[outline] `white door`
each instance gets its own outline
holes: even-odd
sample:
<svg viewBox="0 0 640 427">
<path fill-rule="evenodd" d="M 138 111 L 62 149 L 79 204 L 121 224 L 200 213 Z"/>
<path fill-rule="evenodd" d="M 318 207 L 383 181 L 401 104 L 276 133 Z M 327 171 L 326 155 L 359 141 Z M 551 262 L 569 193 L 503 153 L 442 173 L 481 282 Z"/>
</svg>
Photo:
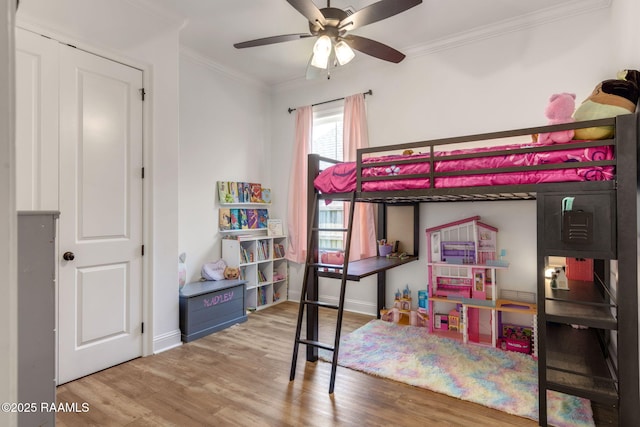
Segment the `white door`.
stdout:
<svg viewBox="0 0 640 427">
<path fill-rule="evenodd" d="M 58 362 L 58 385 L 140 356 L 142 351 L 142 128 L 141 71 L 64 45 L 60 46 L 60 182 L 58 334 L 59 345 Z"/>
</svg>

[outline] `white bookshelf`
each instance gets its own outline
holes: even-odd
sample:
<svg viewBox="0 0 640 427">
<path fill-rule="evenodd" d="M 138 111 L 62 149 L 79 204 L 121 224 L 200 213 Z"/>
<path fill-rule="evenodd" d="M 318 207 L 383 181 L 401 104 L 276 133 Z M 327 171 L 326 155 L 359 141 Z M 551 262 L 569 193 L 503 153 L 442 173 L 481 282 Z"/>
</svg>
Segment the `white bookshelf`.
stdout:
<svg viewBox="0 0 640 427">
<path fill-rule="evenodd" d="M 228 236 L 222 239 L 222 257 L 228 266 L 240 268 L 240 278 L 247 281 L 246 287 L 247 291 L 247 309 L 252 310 L 259 310 L 287 300 L 288 290 L 288 264 L 285 255 L 287 241 L 286 236 L 271 236 L 238 235 L 234 236 Z"/>
</svg>

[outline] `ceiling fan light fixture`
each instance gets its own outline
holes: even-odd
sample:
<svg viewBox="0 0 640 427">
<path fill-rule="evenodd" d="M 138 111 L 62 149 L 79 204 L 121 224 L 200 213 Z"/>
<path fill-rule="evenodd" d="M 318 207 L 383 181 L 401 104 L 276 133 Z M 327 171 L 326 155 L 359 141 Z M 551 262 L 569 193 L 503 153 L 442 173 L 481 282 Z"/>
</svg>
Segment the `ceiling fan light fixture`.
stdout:
<svg viewBox="0 0 640 427">
<path fill-rule="evenodd" d="M 314 46 L 313 51 L 313 57 L 311 63 L 314 67 L 326 69 L 328 64 L 328 60 L 331 53 L 332 45 L 331 39 L 328 36 L 324 35 L 319 37 Z"/>
<path fill-rule="evenodd" d="M 347 43 L 342 40 L 335 45 L 335 53 L 337 60 L 340 65 L 344 65 L 348 63 L 355 57 L 355 53 Z"/>
</svg>

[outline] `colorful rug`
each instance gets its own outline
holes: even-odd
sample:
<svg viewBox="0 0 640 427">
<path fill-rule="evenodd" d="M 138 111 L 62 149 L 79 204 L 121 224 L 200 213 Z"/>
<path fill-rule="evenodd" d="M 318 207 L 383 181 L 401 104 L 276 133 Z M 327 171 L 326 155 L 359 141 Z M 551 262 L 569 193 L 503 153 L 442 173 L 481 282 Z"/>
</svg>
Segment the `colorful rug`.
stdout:
<svg viewBox="0 0 640 427">
<path fill-rule="evenodd" d="M 467 345 L 455 340 L 430 335 L 426 328 L 399 325 L 379 320 L 373 320 L 341 339 L 338 365 L 363 372 L 420 387 L 533 420 L 538 420 L 537 362 L 527 355 L 471 344 Z M 560 427 L 594 426 L 593 416 L 589 400 L 550 391 L 547 399 L 549 424 Z M 322 351 L 319 357 L 326 361 L 331 361 L 331 353 Z"/>
</svg>

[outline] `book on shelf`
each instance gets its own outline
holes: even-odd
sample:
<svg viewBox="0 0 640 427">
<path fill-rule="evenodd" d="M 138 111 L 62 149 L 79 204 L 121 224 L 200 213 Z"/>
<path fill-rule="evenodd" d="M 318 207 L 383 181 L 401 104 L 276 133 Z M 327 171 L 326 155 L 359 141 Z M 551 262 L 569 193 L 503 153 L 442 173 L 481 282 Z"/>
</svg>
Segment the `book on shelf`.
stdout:
<svg viewBox="0 0 640 427">
<path fill-rule="evenodd" d="M 246 209 L 239 209 L 239 215 L 240 229 L 249 229 L 248 223 L 247 220 L 247 214 Z"/>
<path fill-rule="evenodd" d="M 240 228 L 239 209 L 232 209 L 234 208 L 230 209 L 231 226 L 230 230 L 239 230 Z"/>
<path fill-rule="evenodd" d="M 270 236 L 281 236 L 284 234 L 283 229 L 283 224 L 281 219 L 268 219 L 267 222 L 267 235 Z"/>
<path fill-rule="evenodd" d="M 239 203 L 238 187 L 237 182 L 229 182 L 229 192 L 231 196 L 232 202 L 233 203 Z"/>
<path fill-rule="evenodd" d="M 257 183 L 250 183 L 251 194 L 250 198 L 250 202 L 255 203 L 261 203 L 262 201 L 262 188 L 261 184 Z"/>
<path fill-rule="evenodd" d="M 266 259 L 264 253 L 263 241 L 257 241 L 256 244 L 256 249 L 258 260 L 261 261 Z"/>
<path fill-rule="evenodd" d="M 244 203 L 250 203 L 251 201 L 251 188 L 249 183 L 247 182 L 242 182 L 242 191 Z M 240 192 L 240 187 L 239 190 Z"/>
<path fill-rule="evenodd" d="M 244 194 L 244 189 L 243 184 L 245 184 L 241 182 L 237 182 L 238 200 L 239 203 L 244 203 L 246 202 Z"/>
<path fill-rule="evenodd" d="M 285 254 L 284 249 L 284 245 L 277 243 L 274 242 L 273 246 L 274 250 L 274 256 L 277 258 L 284 258 Z"/>
<path fill-rule="evenodd" d="M 263 283 L 267 281 L 267 279 L 264 273 L 259 269 L 258 270 L 258 281 L 261 283 Z"/>
<path fill-rule="evenodd" d="M 218 199 L 220 203 L 232 203 L 233 201 L 232 197 L 229 191 L 229 183 L 226 181 L 219 181 L 217 182 L 218 192 Z"/>
<path fill-rule="evenodd" d="M 230 209 L 226 208 L 220 208 L 219 211 L 219 230 L 223 231 L 232 229 L 231 228 L 231 216 Z"/>
<path fill-rule="evenodd" d="M 266 229 L 267 227 L 267 222 L 269 218 L 268 211 L 267 209 L 259 209 L 257 210 L 258 214 L 258 228 L 261 229 Z"/>
<path fill-rule="evenodd" d="M 271 190 L 268 188 L 264 188 L 264 186 L 261 190 L 261 198 L 263 203 L 271 203 Z"/>
<path fill-rule="evenodd" d="M 247 216 L 247 221 L 249 230 L 250 229 L 257 229 L 258 227 L 258 214 L 256 209 L 248 209 L 246 210 Z"/>
</svg>

